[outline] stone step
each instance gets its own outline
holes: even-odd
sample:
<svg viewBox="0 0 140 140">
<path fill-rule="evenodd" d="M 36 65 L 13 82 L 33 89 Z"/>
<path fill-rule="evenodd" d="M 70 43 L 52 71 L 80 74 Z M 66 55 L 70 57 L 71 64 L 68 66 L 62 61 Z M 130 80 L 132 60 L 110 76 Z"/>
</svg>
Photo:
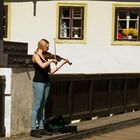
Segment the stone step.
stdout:
<svg viewBox="0 0 140 140">
<path fill-rule="evenodd" d="M 76 139 L 83 137 L 81 138 L 91 135 L 95 135 L 100 134 L 111 131 L 116 131 L 114 130 L 120 129 L 122 128 L 131 126 L 140 124 L 140 111 L 133 111 L 135 112 L 130 112 L 117 115 L 110 116 L 106 117 L 98 118 L 91 120 L 82 121 L 78 123 L 74 123 L 70 125 L 77 125 L 78 129 L 78 131 L 77 133 L 73 133 L 59 134 L 57 133 L 52 136 L 44 136 L 39 140 L 78 140 Z M 26 135 L 18 136 L 10 138 L 0 138 L 0 140 L 33 140 L 34 138 L 29 136 L 29 134 Z"/>
<path fill-rule="evenodd" d="M 79 123 L 71 124 L 73 125 L 77 125 L 78 129 L 78 133 L 74 133 L 62 134 L 51 137 L 48 137 L 47 140 L 70 140 L 68 139 L 74 140 L 75 138 L 82 137 L 86 137 L 88 135 L 94 135 L 98 133 L 103 133 L 111 131 L 115 131 L 115 130 L 134 125 L 140 124 L 140 111 L 133 111 L 135 112 L 130 112 L 117 115 L 116 115 L 105 117 L 93 119 L 94 120 L 83 121 Z"/>
</svg>

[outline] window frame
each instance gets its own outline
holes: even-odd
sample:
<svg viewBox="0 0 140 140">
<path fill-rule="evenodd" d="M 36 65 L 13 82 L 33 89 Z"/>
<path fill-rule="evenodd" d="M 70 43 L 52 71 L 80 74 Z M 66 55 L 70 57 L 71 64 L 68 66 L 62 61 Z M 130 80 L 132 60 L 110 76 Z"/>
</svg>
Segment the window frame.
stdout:
<svg viewBox="0 0 140 140">
<path fill-rule="evenodd" d="M 56 14 L 57 12 L 56 27 L 56 42 L 59 43 L 77 43 L 82 44 L 86 43 L 86 22 L 87 8 L 87 4 L 83 3 L 78 4 L 80 3 L 57 3 L 57 9 Z M 72 37 L 74 38 L 61 38 L 60 35 L 60 26 L 59 28 L 60 22 L 60 12 L 61 12 L 60 8 L 68 8 L 73 9 L 71 8 L 75 8 L 78 7 L 82 9 L 83 11 L 83 15 L 82 17 L 83 21 L 81 27 L 82 29 L 83 27 L 82 37 L 80 38 L 81 37 L 76 38 Z M 72 30 L 71 28 L 71 32 L 72 34 Z M 71 20 L 73 20 L 72 18 Z"/>
<path fill-rule="evenodd" d="M 134 39 L 117 39 L 117 23 L 118 21 L 117 16 L 117 12 L 115 12 L 119 9 L 120 10 L 130 11 L 134 9 L 136 10 L 140 10 L 140 5 L 132 4 L 113 4 L 113 11 L 112 26 L 112 45 L 128 45 L 132 46 L 135 45 L 140 45 L 140 13 L 139 16 L 139 33 L 138 40 Z"/>
<path fill-rule="evenodd" d="M 63 6 L 58 7 L 60 8 L 59 17 L 59 26 L 60 28 L 58 30 L 58 36 L 59 34 L 58 38 L 60 39 L 64 39 L 73 40 L 71 39 L 75 40 L 79 40 L 83 39 L 83 36 L 84 32 L 83 34 L 84 28 L 83 24 L 84 20 L 84 14 L 83 16 L 84 12 L 84 8 L 82 7 L 78 7 L 68 6 L 70 7 Z M 69 26 L 65 28 L 67 29 L 65 30 L 69 30 L 69 36 L 65 37 L 66 36 L 62 37 L 64 36 L 61 37 L 61 28 L 63 29 L 61 26 L 61 21 L 62 21 L 64 20 L 69 22 Z M 82 17 L 74 17 L 73 13 L 74 13 L 75 8 L 79 8 L 81 10 L 81 14 L 80 16 Z M 63 10 L 68 10 L 70 14 L 69 13 L 69 17 L 62 17 L 61 19 L 61 14 Z M 73 22 L 74 24 L 74 20 L 83 20 L 81 21 L 80 21 L 81 27 L 74 27 Z M 74 29 L 78 29 L 79 31 L 78 30 L 79 35 L 78 37 L 74 37 Z M 80 33 L 81 31 L 81 35 Z"/>
</svg>

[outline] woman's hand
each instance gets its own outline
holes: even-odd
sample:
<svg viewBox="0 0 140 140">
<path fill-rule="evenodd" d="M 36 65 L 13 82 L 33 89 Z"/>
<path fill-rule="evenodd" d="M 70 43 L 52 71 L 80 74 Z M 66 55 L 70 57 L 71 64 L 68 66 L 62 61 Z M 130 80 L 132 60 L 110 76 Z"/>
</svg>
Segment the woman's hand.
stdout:
<svg viewBox="0 0 140 140">
<path fill-rule="evenodd" d="M 52 62 L 56 64 L 59 62 L 55 59 L 49 59 L 48 61 L 51 63 Z"/>
<path fill-rule="evenodd" d="M 59 65 L 55 66 L 52 70 L 51 68 L 50 75 L 55 73 L 57 71 L 65 64 L 69 62 L 68 59 L 63 59 L 57 64 Z M 55 63 L 57 62 L 59 62 L 54 59 L 50 60 Z"/>
</svg>

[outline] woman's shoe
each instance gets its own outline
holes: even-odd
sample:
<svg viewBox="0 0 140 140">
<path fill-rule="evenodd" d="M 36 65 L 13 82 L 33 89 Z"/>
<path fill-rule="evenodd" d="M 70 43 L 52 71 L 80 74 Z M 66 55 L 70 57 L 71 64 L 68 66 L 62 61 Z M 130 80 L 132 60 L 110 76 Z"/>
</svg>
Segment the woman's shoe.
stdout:
<svg viewBox="0 0 140 140">
<path fill-rule="evenodd" d="M 53 135 L 53 133 L 48 131 L 45 129 L 40 129 L 39 131 L 41 135 L 48 135 L 49 136 Z"/>
<path fill-rule="evenodd" d="M 31 130 L 30 135 L 30 136 L 38 138 L 41 138 L 42 137 L 39 131 L 40 130 Z"/>
</svg>

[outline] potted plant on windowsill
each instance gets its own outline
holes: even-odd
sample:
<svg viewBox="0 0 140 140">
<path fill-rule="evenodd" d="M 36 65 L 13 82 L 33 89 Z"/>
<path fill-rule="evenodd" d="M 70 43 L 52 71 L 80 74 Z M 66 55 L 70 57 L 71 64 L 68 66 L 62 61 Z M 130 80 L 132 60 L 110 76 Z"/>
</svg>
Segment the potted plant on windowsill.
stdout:
<svg viewBox="0 0 140 140">
<path fill-rule="evenodd" d="M 125 30 L 124 28 L 122 32 L 123 34 L 127 39 L 131 39 L 137 37 L 138 35 L 138 30 L 134 28 L 126 28 Z"/>
<path fill-rule="evenodd" d="M 74 37 L 77 38 L 78 38 L 79 31 L 78 27 L 74 27 L 73 31 L 74 33 Z"/>
</svg>

